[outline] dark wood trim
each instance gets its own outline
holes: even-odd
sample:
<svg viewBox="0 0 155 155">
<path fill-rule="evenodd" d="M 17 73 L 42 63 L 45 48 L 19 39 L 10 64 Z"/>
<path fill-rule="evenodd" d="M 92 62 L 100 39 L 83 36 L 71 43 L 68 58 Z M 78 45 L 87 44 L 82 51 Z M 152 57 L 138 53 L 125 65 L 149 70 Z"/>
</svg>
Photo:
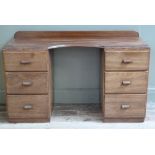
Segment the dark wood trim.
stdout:
<svg viewBox="0 0 155 155">
<path fill-rule="evenodd" d="M 139 38 L 139 33 L 135 31 L 19 31 L 15 33 L 14 38 L 17 39 L 33 39 L 38 38 L 36 39 L 47 38 L 116 38 L 116 37 Z"/>
<path fill-rule="evenodd" d="M 140 122 L 138 123 L 144 122 L 144 119 L 146 118 L 104 118 L 103 121 L 105 122 L 112 123 L 116 123 L 120 122 L 118 123 L 123 122 L 121 123 L 125 122 L 128 123 L 126 122 L 132 123 L 130 122 L 135 123 L 133 122 L 137 123 Z"/>
<path fill-rule="evenodd" d="M 7 120 L 11 123 L 20 123 L 18 122 L 23 123 L 43 123 L 50 122 L 50 117 L 48 118 L 30 118 L 29 119 L 27 118 L 22 119 L 24 118 L 20 119 L 22 118 L 10 118 Z"/>
</svg>

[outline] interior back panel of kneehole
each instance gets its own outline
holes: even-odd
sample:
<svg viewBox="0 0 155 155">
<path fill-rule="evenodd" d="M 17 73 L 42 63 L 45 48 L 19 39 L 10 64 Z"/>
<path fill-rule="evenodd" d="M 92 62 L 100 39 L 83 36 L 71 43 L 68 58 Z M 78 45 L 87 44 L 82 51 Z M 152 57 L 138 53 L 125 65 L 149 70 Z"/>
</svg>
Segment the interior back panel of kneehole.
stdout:
<svg viewBox="0 0 155 155">
<path fill-rule="evenodd" d="M 65 110 L 69 112 L 75 111 L 76 114 L 78 110 L 83 110 L 83 107 L 84 108 L 88 109 L 86 113 L 90 110 L 91 113 L 99 111 L 101 112 L 101 95 L 102 91 L 101 90 L 102 86 L 101 66 L 103 62 L 101 64 L 101 49 L 97 48 L 77 47 L 69 47 L 65 48 L 59 48 L 52 50 L 49 51 L 52 56 L 53 63 L 52 67 L 53 71 L 53 75 L 54 95 L 54 108 L 58 106 L 61 110 L 64 108 L 68 108 Z"/>
</svg>

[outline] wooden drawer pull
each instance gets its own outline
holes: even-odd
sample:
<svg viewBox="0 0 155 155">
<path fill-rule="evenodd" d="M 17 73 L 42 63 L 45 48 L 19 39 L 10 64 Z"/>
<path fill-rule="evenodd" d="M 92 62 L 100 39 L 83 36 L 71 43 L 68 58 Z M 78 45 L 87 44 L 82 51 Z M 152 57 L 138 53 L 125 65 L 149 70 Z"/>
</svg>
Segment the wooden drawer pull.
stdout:
<svg viewBox="0 0 155 155">
<path fill-rule="evenodd" d="M 29 110 L 33 108 L 34 107 L 30 104 L 27 104 L 23 106 L 24 111 L 25 110 Z"/>
<path fill-rule="evenodd" d="M 122 62 L 124 64 L 129 64 L 133 62 L 132 60 L 127 59 L 123 59 Z"/>
<path fill-rule="evenodd" d="M 26 60 L 22 60 L 21 59 L 20 64 L 31 64 L 33 62 Z"/>
<path fill-rule="evenodd" d="M 31 86 L 32 85 L 32 81 L 23 81 L 22 84 L 24 86 Z"/>
<path fill-rule="evenodd" d="M 126 86 L 131 84 L 131 81 L 127 81 L 123 80 L 122 83 L 123 86 Z"/>
<path fill-rule="evenodd" d="M 121 109 L 129 109 L 130 107 L 130 105 L 126 104 L 122 104 L 121 107 Z"/>
</svg>

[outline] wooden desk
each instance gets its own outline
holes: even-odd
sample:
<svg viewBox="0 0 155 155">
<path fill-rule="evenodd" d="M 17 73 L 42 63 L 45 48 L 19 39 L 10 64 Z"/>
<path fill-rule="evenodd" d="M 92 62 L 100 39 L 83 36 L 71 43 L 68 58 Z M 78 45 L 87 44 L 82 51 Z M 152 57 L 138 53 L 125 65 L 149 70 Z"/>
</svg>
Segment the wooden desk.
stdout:
<svg viewBox="0 0 155 155">
<path fill-rule="evenodd" d="M 123 121 L 127 122 L 131 121 L 138 122 L 144 121 L 146 108 L 149 63 L 150 47 L 140 39 L 138 33 L 133 31 L 81 31 L 56 32 L 52 31 L 48 32 L 37 32 L 31 31 L 33 32 L 17 32 L 14 37 L 3 49 L 5 77 L 6 81 L 6 94 L 8 118 L 9 122 L 45 122 L 50 121 L 51 113 L 53 106 L 53 95 L 52 66 L 52 61 L 49 50 L 52 52 L 55 48 L 76 47 L 88 47 L 99 48 L 101 51 L 101 101 L 104 121 Z"/>
</svg>

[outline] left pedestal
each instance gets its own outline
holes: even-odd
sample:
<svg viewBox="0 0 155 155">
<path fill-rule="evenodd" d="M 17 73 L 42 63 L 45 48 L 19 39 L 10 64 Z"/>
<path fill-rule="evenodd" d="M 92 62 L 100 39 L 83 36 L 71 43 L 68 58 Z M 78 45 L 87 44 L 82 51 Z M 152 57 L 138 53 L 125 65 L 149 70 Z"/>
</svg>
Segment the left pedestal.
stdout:
<svg viewBox="0 0 155 155">
<path fill-rule="evenodd" d="M 46 122 L 50 121 L 52 106 L 52 88 L 51 90 L 52 84 L 51 62 L 51 58 L 48 51 L 3 51 L 4 61 L 4 65 L 6 84 L 6 94 L 7 108 L 8 118 L 10 122 Z"/>
</svg>

